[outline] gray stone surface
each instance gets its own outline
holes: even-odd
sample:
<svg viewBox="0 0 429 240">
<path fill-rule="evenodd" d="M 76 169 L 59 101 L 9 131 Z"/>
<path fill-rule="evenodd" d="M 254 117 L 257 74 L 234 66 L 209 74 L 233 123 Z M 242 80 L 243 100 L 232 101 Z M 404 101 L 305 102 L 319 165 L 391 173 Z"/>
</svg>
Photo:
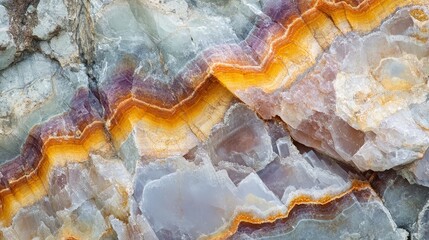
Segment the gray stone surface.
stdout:
<svg viewBox="0 0 429 240">
<path fill-rule="evenodd" d="M 10 32 L 9 31 L 10 22 L 9 21 L 9 16 L 5 7 L 1 5 L 0 6 L 0 70 L 7 68 L 13 61 L 15 56 L 16 50 L 16 46 L 13 40 L 13 38 Z"/>
</svg>

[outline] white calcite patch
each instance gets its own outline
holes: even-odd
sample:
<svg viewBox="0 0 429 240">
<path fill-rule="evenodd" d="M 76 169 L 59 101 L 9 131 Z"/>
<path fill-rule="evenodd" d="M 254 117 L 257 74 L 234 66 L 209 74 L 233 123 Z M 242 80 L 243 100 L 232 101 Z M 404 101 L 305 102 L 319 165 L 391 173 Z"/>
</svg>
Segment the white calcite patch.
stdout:
<svg viewBox="0 0 429 240">
<path fill-rule="evenodd" d="M 336 114 L 346 121 L 354 128 L 364 131 L 377 131 L 383 121 L 391 116 L 395 113 L 413 104 L 418 104 L 426 101 L 429 91 L 429 86 L 427 82 L 427 76 L 429 65 L 429 58 L 418 59 L 413 55 L 406 54 L 406 55 L 396 58 L 391 57 L 382 59 L 379 65 L 374 69 L 368 68 L 365 73 L 361 72 L 345 73 L 339 73 L 333 83 L 336 95 Z"/>
</svg>

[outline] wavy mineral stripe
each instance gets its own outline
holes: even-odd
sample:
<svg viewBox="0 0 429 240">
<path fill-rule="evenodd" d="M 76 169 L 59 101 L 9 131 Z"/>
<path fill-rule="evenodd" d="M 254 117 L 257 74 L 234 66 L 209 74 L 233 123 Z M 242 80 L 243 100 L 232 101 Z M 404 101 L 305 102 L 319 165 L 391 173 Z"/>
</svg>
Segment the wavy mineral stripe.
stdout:
<svg viewBox="0 0 429 240">
<path fill-rule="evenodd" d="M 291 85 L 297 77 L 315 64 L 319 55 L 330 45 L 335 37 L 353 29 L 357 31 L 368 32 L 367 26 L 359 27 L 359 21 L 367 22 L 367 17 L 374 17 L 374 21 L 371 21 L 372 27 L 378 26 L 382 20 L 396 10 L 395 4 L 389 4 L 387 0 L 375 4 L 360 3 L 357 7 L 352 7 L 346 3 L 340 3 L 332 4 L 321 1 L 317 2 L 300 15 L 297 5 L 289 2 L 279 10 L 267 9 L 267 15 L 272 17 L 274 21 L 267 24 L 257 23 L 255 28 L 249 35 L 246 42 L 258 56 L 265 55 L 260 65 L 256 64 L 254 55 L 249 58 L 236 56 L 245 56 L 251 54 L 244 45 L 221 46 L 217 49 L 208 49 L 197 59 L 188 64 L 184 72 L 191 72 L 186 78 L 180 74 L 169 84 L 147 77 L 139 77 L 134 73 L 135 65 L 129 60 L 124 64 L 128 70 L 118 70 L 120 72 L 104 90 L 104 104 L 109 121 L 115 146 L 119 147 L 126 139 L 134 125 L 138 122 L 146 123 L 139 128 L 165 131 L 157 136 L 165 136 L 158 149 L 151 153 L 149 148 L 142 153 L 158 157 L 167 156 L 167 152 L 175 154 L 183 154 L 199 140 L 204 140 L 209 131 L 210 127 L 202 128 L 191 124 L 190 129 L 186 126 L 194 116 L 190 116 L 185 122 L 183 113 L 178 114 L 179 105 L 189 97 L 194 95 L 205 78 L 210 77 L 209 71 L 228 89 L 233 92 L 250 88 L 260 88 L 267 92 L 271 92 Z M 348 16 L 360 16 L 343 20 L 355 27 L 339 31 L 338 21 L 332 21 L 333 17 L 340 10 L 346 12 Z M 207 101 L 213 104 L 224 98 L 228 99 L 226 90 L 221 90 L 218 99 L 210 98 Z M 147 130 L 147 139 L 140 139 L 141 146 L 155 142 Z M 208 126 L 212 126 L 219 121 L 220 117 L 225 110 L 225 103 L 218 111 L 218 117 Z M 173 129 L 183 137 L 174 138 L 168 137 Z M 383 6 L 389 6 L 382 14 L 378 14 Z M 397 3 L 397 6 L 403 6 L 415 2 Z M 332 16 L 326 14 L 326 8 L 332 12 Z M 364 11 L 363 15 L 358 15 L 359 11 Z M 145 114 L 148 112 L 158 112 L 155 114 Z M 375 10 L 376 16 L 370 12 Z"/>
<path fill-rule="evenodd" d="M 222 120 L 227 108 L 234 99 L 233 95 L 212 77 L 207 78 L 194 88 L 181 86 L 174 88 L 175 84 L 170 85 L 166 84 L 160 85 L 151 92 L 143 90 L 157 84 L 155 80 L 135 81 L 134 77 L 130 76 L 130 72 L 124 72 L 114 82 L 122 87 L 113 90 L 122 91 L 128 91 L 126 97 L 116 100 L 116 108 L 106 123 L 115 147 L 119 148 L 131 132 L 133 128 L 137 126 L 137 131 L 144 131 L 137 140 L 141 155 L 158 158 L 174 155 L 183 155 L 200 142 L 206 140 L 213 126 Z M 172 89 L 184 88 L 180 96 L 171 95 L 163 97 L 167 94 L 174 94 Z M 166 99 L 161 106 L 162 99 Z M 178 80 L 173 83 L 180 83 Z"/>
<path fill-rule="evenodd" d="M 257 216 L 253 213 L 249 212 L 241 212 L 237 214 L 230 223 L 228 227 L 210 236 L 202 237 L 205 239 L 226 239 L 236 233 L 241 225 L 246 224 L 258 225 L 265 224 L 269 224 L 279 220 L 286 220 L 294 209 L 304 205 L 305 206 L 323 206 L 334 202 L 345 197 L 349 194 L 363 191 L 367 191 L 371 192 L 372 189 L 369 183 L 358 180 L 354 180 L 351 188 L 338 195 L 334 196 L 325 196 L 319 199 L 315 199 L 310 196 L 300 196 L 292 200 L 287 208 L 286 212 L 282 213 L 282 212 L 268 216 L 264 218 Z"/>
<path fill-rule="evenodd" d="M 337 216 L 350 207 L 356 200 L 360 203 L 367 203 L 371 201 L 375 198 L 377 199 L 376 193 L 370 188 L 362 188 L 351 191 L 328 202 L 320 204 L 297 204 L 294 208 L 289 211 L 287 218 L 278 219 L 272 222 L 263 223 L 259 224 L 242 222 L 235 233 L 230 237 L 233 239 L 240 239 L 240 233 L 252 233 L 252 231 L 260 231 L 264 228 L 268 234 L 268 232 L 278 233 L 288 229 L 292 229 L 297 226 L 295 225 L 302 220 L 327 221 L 332 220 Z"/>
<path fill-rule="evenodd" d="M 63 115 L 54 118 L 43 125 L 33 128 L 23 147 L 22 154 L 9 162 L 1 166 L 0 171 L 1 175 L 0 194 L 0 223 L 3 225 L 8 225 L 13 217 L 20 208 L 31 205 L 45 195 L 49 187 L 48 180 L 51 169 L 55 166 L 62 166 L 68 162 L 78 162 L 85 161 L 88 157 L 90 152 L 103 149 L 108 143 L 108 138 L 105 131 L 104 124 L 96 109 L 96 102 L 93 96 L 86 90 L 80 89 L 72 101 L 71 107 L 71 111 Z"/>
<path fill-rule="evenodd" d="M 390 0 L 376 1 L 372 0 L 363 2 L 355 7 L 346 2 L 332 3 L 321 1 L 316 1 L 308 6 L 298 9 L 298 3 L 286 1 L 280 6 L 268 6 L 264 11 L 271 20 L 261 17 L 245 41 L 239 45 L 234 44 L 227 46 L 217 46 L 215 50 L 210 48 L 185 67 L 185 71 L 201 70 L 193 75 L 197 80 L 189 80 L 181 76 L 173 80 L 172 86 L 179 86 L 181 78 L 190 83 L 194 81 L 198 83 L 210 72 L 224 85 L 233 92 L 251 87 L 259 87 L 268 92 L 290 85 L 297 77 L 314 64 L 317 58 L 332 42 L 334 38 L 353 30 L 365 33 L 375 28 L 388 16 L 395 12 L 397 8 L 413 4 L 423 4 L 424 0 L 406 1 L 399 2 Z M 132 72 L 125 73 L 125 81 L 129 81 L 130 87 L 122 87 L 113 83 L 114 87 L 124 93 L 127 89 L 131 91 L 135 77 Z M 145 84 L 144 90 L 158 92 L 159 81 L 152 79 L 142 79 Z M 171 105 L 171 101 L 181 102 L 166 94 L 164 100 L 160 101 L 160 96 L 153 96 L 151 100 L 164 104 Z M 120 101 L 110 99 L 105 106 L 108 110 L 113 110 Z M 126 94 L 111 94 L 111 89 L 106 89 L 108 98 L 122 97 L 127 99 Z M 345 17 L 342 19 L 336 16 L 338 12 L 343 12 Z M 343 23 L 349 24 L 348 29 L 342 29 Z M 248 58 L 239 58 L 247 55 L 253 55 Z M 304 11 L 301 15 L 298 11 Z M 369 21 L 370 27 L 366 26 Z"/>
<path fill-rule="evenodd" d="M 346 1 L 340 1 L 336 3 L 325 1 L 320 1 L 316 7 L 331 16 L 335 23 L 338 23 L 337 26 L 345 26 L 344 28 L 340 28 L 345 33 L 351 30 L 354 31 L 367 32 L 379 26 L 383 20 L 394 12 L 399 8 L 411 5 L 427 4 L 427 1 L 421 0 L 405 0 L 401 1 L 385 0 L 370 0 L 366 1 L 361 1 L 356 7 Z"/>
<path fill-rule="evenodd" d="M 104 123 L 89 101 L 95 100 L 80 92 L 77 95 L 72 104 L 72 110 L 63 117 L 54 118 L 42 126 L 35 127 L 23 147 L 23 153 L 15 159 L 3 165 L 0 171 L 3 177 L 0 193 L 1 207 L 0 222 L 6 226 L 19 209 L 32 204 L 46 194 L 49 185 L 47 181 L 50 170 L 55 166 L 62 166 L 67 162 L 81 162 L 87 159 L 90 152 L 100 150 L 105 144 L 109 144 L 109 139 L 105 132 Z M 137 122 L 145 122 L 142 128 L 147 129 L 155 134 L 154 139 L 143 139 L 140 146 L 157 146 L 146 149 L 148 155 L 158 156 L 179 154 L 183 154 L 196 145 L 199 140 L 205 140 L 214 124 L 222 120 L 224 113 L 233 99 L 233 95 L 228 91 L 213 78 L 206 78 L 184 101 L 169 109 L 163 108 L 135 99 L 124 100 L 118 105 L 118 109 L 109 121 L 112 125 L 110 134 L 115 143 L 126 137 Z M 157 94 L 162 94 L 166 89 L 161 89 Z M 88 104 L 92 108 L 84 112 Z M 190 138 L 197 136 L 196 141 Z"/>
<path fill-rule="evenodd" d="M 329 46 L 333 42 L 334 38 L 351 31 L 356 31 L 362 33 L 367 33 L 380 25 L 382 21 L 395 12 L 398 8 L 413 4 L 425 4 L 426 2 L 422 0 L 408 1 L 397 1 L 387 0 L 377 1 L 373 0 L 364 2 L 355 7 L 353 7 L 343 2 L 333 4 L 323 1 L 319 1 L 311 8 L 302 13 L 301 17 L 295 18 L 291 23 L 289 19 L 284 20 L 286 24 L 279 21 L 285 27 L 277 32 L 268 43 L 269 46 L 259 66 L 244 65 L 217 63 L 211 65 L 211 73 L 224 85 L 230 90 L 235 93 L 240 90 L 244 90 L 250 88 L 259 88 L 266 92 L 272 92 L 280 88 L 286 88 L 292 84 L 298 76 L 314 65 L 318 56 L 323 53 L 323 49 Z M 254 32 L 249 35 L 253 36 Z"/>
<path fill-rule="evenodd" d="M 1 208 L 0 221 L 3 225 L 7 225 L 18 210 L 23 207 L 31 205 L 45 195 L 49 186 L 47 179 L 53 166 L 62 166 L 67 162 L 81 162 L 87 159 L 90 152 L 100 150 L 105 144 L 109 144 L 109 139 L 104 131 L 105 124 L 95 109 L 100 109 L 98 102 L 87 90 L 79 90 L 71 105 L 72 110 L 63 116 L 53 118 L 43 125 L 34 127 L 23 147 L 22 154 L 16 158 L 3 165 L 0 170 L 2 175 L 0 192 Z M 145 102 L 133 98 L 125 100 L 121 97 L 118 109 L 109 121 L 113 126 L 110 133 L 115 143 L 126 137 L 137 122 L 144 122 L 144 126 L 140 127 L 154 133 L 153 139 L 143 139 L 140 146 L 157 146 L 146 148 L 147 155 L 159 156 L 164 155 L 184 154 L 201 140 L 205 140 L 214 124 L 222 120 L 224 114 L 234 96 L 213 78 L 207 78 L 192 90 L 186 89 L 183 96 L 189 95 L 183 101 L 168 109 L 154 104 L 157 99 L 150 99 Z M 151 94 L 158 96 L 159 101 L 165 99 L 162 94 L 167 92 L 165 87 Z M 137 96 L 146 86 L 137 85 L 141 88 L 133 91 Z M 116 89 L 122 85 L 117 84 Z M 132 96 L 129 91 L 128 96 Z"/>
</svg>

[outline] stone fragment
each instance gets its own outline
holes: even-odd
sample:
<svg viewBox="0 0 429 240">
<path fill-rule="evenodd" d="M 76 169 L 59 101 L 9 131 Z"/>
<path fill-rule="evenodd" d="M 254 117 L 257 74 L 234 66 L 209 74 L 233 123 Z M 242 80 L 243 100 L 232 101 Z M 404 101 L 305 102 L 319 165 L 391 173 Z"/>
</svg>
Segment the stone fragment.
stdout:
<svg viewBox="0 0 429 240">
<path fill-rule="evenodd" d="M 257 173 L 272 192 L 273 191 L 285 204 L 289 204 L 297 197 L 302 195 L 311 196 L 316 199 L 321 197 L 326 194 L 331 195 L 335 195 L 347 188 L 351 187 L 349 174 L 335 163 L 332 159 L 319 157 L 312 151 L 301 154 L 293 144 L 290 138 L 286 137 L 280 138 L 284 145 L 283 149 L 287 148 L 290 154 L 284 158 L 282 157 L 271 163 L 262 170 Z"/>
<path fill-rule="evenodd" d="M 13 38 L 9 31 L 9 16 L 6 9 L 3 5 L 0 5 L 0 70 L 7 68 L 14 60 L 15 55 L 16 51 L 16 46 L 13 40 Z"/>
<path fill-rule="evenodd" d="M 71 65 L 76 68 L 80 68 L 76 64 L 79 63 L 79 55 L 78 48 L 73 39 L 70 33 L 61 31 L 58 35 L 54 37 L 48 42 L 43 41 L 40 45 L 42 50 L 45 54 L 49 55 L 53 58 L 58 60 L 63 68 Z"/>
<path fill-rule="evenodd" d="M 398 226 L 399 227 L 405 229 L 409 232 L 412 233 L 416 231 L 418 216 L 421 211 L 422 211 L 425 204 L 429 199 L 429 188 L 424 187 L 416 184 L 410 184 L 405 178 L 392 171 L 382 173 L 377 173 L 373 175 L 373 179 L 371 183 L 373 187 L 377 192 L 381 198 L 384 204 L 391 214 L 393 219 Z"/>
<path fill-rule="evenodd" d="M 426 203 L 419 215 L 417 225 L 417 231 L 416 233 L 412 235 L 412 239 L 427 239 L 429 236 L 428 226 L 429 220 L 429 202 L 427 203 Z"/>
<path fill-rule="evenodd" d="M 42 40 L 47 40 L 54 36 L 56 32 L 58 32 L 65 27 L 67 14 L 67 9 L 65 5 L 63 0 L 41 0 L 37 7 L 37 13 L 38 23 L 33 29 L 33 35 Z"/>
<path fill-rule="evenodd" d="M 99 239 L 103 236 L 107 236 L 110 228 L 109 216 L 113 219 L 127 219 L 130 205 L 128 198 L 130 191 L 131 177 L 118 159 L 105 159 L 100 156 L 92 156 L 90 161 L 86 163 L 73 163 L 63 167 L 56 168 L 52 173 L 50 179 L 50 188 L 48 196 L 16 215 L 10 227 L 1 230 L 4 236 L 9 239 L 19 239 L 46 238 L 50 239 L 67 238 L 76 238 Z M 119 230 L 116 226 L 112 229 Z M 130 223 L 135 221 L 130 219 Z"/>
<path fill-rule="evenodd" d="M 428 148 L 421 159 L 410 164 L 405 168 L 401 169 L 399 172 L 406 178 L 411 182 L 419 184 L 424 186 L 429 187 L 429 148 Z"/>
<path fill-rule="evenodd" d="M 265 168 L 265 166 L 274 160 L 275 154 L 272 149 L 271 140 L 265 125 L 263 121 L 258 118 L 256 114 L 242 104 L 235 104 L 227 111 L 223 122 L 215 126 L 205 145 L 212 161 L 214 166 L 216 166 L 220 169 L 225 169 L 228 173 L 234 182 L 240 181 L 251 172 L 258 171 Z M 236 178 L 231 176 L 236 174 Z"/>
</svg>

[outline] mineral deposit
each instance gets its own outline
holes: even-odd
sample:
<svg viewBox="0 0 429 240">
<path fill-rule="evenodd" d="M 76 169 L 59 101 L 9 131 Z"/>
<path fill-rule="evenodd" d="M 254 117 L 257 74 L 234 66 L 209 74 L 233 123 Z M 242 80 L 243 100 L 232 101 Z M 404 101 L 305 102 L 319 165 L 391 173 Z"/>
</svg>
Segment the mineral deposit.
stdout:
<svg viewBox="0 0 429 240">
<path fill-rule="evenodd" d="M 429 0 L 68 0 L 0 0 L 0 239 L 354 239 L 429 239 Z"/>
</svg>

